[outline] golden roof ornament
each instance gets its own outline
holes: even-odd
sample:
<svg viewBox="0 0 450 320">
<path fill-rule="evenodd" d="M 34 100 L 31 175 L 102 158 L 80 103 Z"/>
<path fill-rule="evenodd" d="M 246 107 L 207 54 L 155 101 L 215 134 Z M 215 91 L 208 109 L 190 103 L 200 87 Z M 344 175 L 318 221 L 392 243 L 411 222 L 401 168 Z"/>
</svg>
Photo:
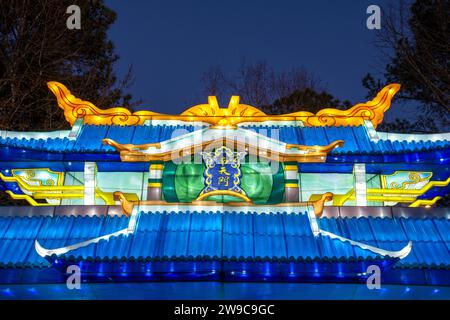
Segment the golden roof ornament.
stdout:
<svg viewBox="0 0 450 320">
<path fill-rule="evenodd" d="M 188 109 L 179 115 L 170 115 L 144 110 L 134 112 L 122 107 L 116 107 L 102 110 L 90 102 L 82 100 L 76 97 L 61 83 L 53 81 L 48 83 L 48 87 L 56 97 L 59 107 L 64 110 L 65 119 L 72 125 L 81 117 L 85 124 L 98 125 L 143 125 L 146 120 L 175 120 L 189 122 L 201 122 L 208 123 L 213 127 L 236 128 L 238 124 L 249 122 L 284 121 L 301 121 L 304 126 L 356 126 L 363 125 L 364 120 L 370 120 L 375 128 L 382 122 L 385 113 L 390 107 L 392 99 L 400 89 L 400 84 L 391 84 L 384 87 L 373 100 L 357 104 L 346 110 L 342 110 L 331 108 L 322 109 L 315 114 L 307 111 L 302 111 L 281 115 L 268 115 L 255 107 L 240 103 L 239 96 L 232 96 L 227 108 L 220 108 L 215 96 L 208 97 L 208 103 L 194 106 Z"/>
</svg>

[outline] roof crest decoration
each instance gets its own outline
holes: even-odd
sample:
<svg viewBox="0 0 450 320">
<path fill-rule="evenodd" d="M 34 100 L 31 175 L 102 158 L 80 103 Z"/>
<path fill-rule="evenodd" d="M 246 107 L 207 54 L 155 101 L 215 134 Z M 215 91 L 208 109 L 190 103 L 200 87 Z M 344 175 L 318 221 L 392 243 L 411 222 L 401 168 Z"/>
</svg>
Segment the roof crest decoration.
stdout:
<svg viewBox="0 0 450 320">
<path fill-rule="evenodd" d="M 373 100 L 357 104 L 346 110 L 342 110 L 330 108 L 323 109 L 315 114 L 307 111 L 302 111 L 281 115 L 268 115 L 257 108 L 246 104 L 241 104 L 239 96 L 232 96 L 227 108 L 220 108 L 215 96 L 208 97 L 208 103 L 196 105 L 177 115 L 162 114 L 146 110 L 134 112 L 122 107 L 116 107 L 102 110 L 90 102 L 82 100 L 76 97 L 61 83 L 53 81 L 47 84 L 49 88 L 56 97 L 60 108 L 64 110 L 66 119 L 72 126 L 78 118 L 83 118 L 84 124 L 99 125 L 143 125 L 146 120 L 176 120 L 190 122 L 198 121 L 210 124 L 214 128 L 237 128 L 237 124 L 248 122 L 283 121 L 300 121 L 306 126 L 356 126 L 363 125 L 364 120 L 370 120 L 375 128 L 382 122 L 385 112 L 389 109 L 393 97 L 400 89 L 400 84 L 391 84 L 384 87 Z"/>
</svg>

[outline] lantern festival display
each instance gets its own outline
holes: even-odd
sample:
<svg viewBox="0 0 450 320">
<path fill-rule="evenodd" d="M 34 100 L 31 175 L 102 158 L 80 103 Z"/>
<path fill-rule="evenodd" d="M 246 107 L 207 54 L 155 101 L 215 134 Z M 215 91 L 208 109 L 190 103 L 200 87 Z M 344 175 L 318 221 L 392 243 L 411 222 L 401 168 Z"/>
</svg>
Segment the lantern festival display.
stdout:
<svg viewBox="0 0 450 320">
<path fill-rule="evenodd" d="M 355 105 L 348 110 L 324 109 L 315 114 L 303 111 L 280 115 L 269 115 L 233 96 L 227 107 L 220 107 L 215 97 L 209 97 L 207 103 L 191 107 L 179 115 L 162 114 L 143 110 L 135 112 L 119 107 L 104 109 L 75 97 L 65 86 L 57 82 L 48 82 L 49 86 L 72 129 L 52 132 L 20 132 L 0 131 L 0 188 L 12 198 L 26 200 L 31 206 L 0 207 L 0 283 L 43 282 L 62 282 L 70 265 L 78 265 L 85 280 L 94 281 L 173 281 L 177 280 L 319 282 L 362 282 L 369 276 L 368 269 L 374 266 L 381 270 L 384 283 L 403 284 L 450 285 L 450 209 L 436 206 L 436 202 L 449 193 L 450 134 L 399 134 L 376 131 L 400 86 L 392 84 L 383 88 L 373 100 Z"/>
</svg>

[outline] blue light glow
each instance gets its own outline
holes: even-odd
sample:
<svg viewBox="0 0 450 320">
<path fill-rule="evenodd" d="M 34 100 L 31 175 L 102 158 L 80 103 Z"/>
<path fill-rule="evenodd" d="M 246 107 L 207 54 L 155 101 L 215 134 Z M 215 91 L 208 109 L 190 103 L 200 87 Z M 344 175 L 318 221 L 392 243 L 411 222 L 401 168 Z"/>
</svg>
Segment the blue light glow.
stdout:
<svg viewBox="0 0 450 320">
<path fill-rule="evenodd" d="M 37 290 L 33 287 L 34 288 L 28 288 L 27 291 L 33 294 L 37 294 Z"/>
<path fill-rule="evenodd" d="M 8 296 L 12 296 L 13 294 L 10 288 L 7 288 L 2 291 L 4 295 Z"/>
</svg>

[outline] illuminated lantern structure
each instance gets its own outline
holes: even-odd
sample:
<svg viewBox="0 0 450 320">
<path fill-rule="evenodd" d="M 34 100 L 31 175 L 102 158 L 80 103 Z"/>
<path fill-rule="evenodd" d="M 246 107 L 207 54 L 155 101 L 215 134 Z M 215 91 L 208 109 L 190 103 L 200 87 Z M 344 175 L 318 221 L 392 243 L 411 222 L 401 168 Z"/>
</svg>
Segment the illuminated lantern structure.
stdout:
<svg viewBox="0 0 450 320">
<path fill-rule="evenodd" d="M 149 281 L 172 280 L 359 282 L 370 276 L 369 270 L 380 268 L 384 283 L 432 284 L 450 285 L 450 233 L 449 208 L 435 206 L 436 202 L 449 192 L 450 134 L 396 134 L 376 131 L 400 86 L 392 84 L 382 89 L 374 99 L 346 110 L 324 109 L 315 114 L 302 111 L 281 115 L 268 115 L 253 106 L 242 104 L 238 96 L 233 96 L 227 107 L 220 107 L 215 97 L 209 97 L 207 103 L 191 107 L 178 116 L 145 111 L 132 112 L 124 108 L 103 109 L 73 96 L 65 86 L 57 82 L 49 82 L 48 87 L 54 94 L 72 130 L 49 132 L 0 132 L 0 188 L 12 198 L 26 200 L 30 207 L 0 207 L 0 282 L 62 281 L 68 265 L 79 265 L 85 279 L 96 281 Z"/>
</svg>

